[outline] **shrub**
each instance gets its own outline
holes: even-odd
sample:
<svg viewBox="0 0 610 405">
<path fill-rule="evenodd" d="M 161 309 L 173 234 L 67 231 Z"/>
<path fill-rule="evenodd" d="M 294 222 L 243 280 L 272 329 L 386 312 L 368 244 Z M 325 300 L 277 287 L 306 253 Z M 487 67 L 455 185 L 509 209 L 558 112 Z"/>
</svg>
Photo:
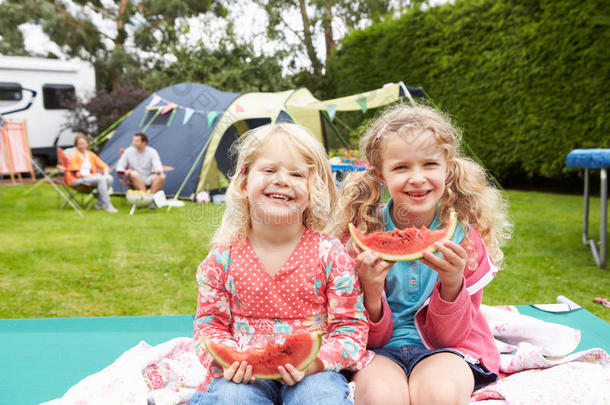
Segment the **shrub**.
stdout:
<svg viewBox="0 0 610 405">
<path fill-rule="evenodd" d="M 607 90 L 610 79 L 610 53 L 607 48 L 610 43 L 610 3 L 603 0 L 580 1 L 569 0 L 457 0 L 454 5 L 448 4 L 424 10 L 411 11 L 399 18 L 376 24 L 365 30 L 354 32 L 344 39 L 328 66 L 328 75 L 336 97 L 371 89 L 392 81 L 404 81 L 407 85 L 424 87 L 430 98 L 441 108 L 451 114 L 464 133 L 465 141 L 486 166 L 501 177 L 528 174 L 558 179 L 565 175 L 565 155 L 574 148 L 610 147 L 610 97 Z"/>
</svg>

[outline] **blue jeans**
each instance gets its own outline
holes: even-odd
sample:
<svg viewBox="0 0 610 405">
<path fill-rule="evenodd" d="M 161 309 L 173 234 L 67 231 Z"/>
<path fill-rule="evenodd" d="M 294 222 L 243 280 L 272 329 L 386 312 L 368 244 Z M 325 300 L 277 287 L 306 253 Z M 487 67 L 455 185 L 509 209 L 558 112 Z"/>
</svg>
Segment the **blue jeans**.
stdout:
<svg viewBox="0 0 610 405">
<path fill-rule="evenodd" d="M 309 375 L 297 384 L 292 386 L 286 385 L 274 380 L 258 380 L 250 384 L 238 384 L 222 379 L 214 379 L 207 392 L 197 392 L 191 399 L 190 405 L 217 405 L 221 404 L 232 405 L 257 405 L 261 404 L 272 405 L 288 404 L 293 405 L 299 404 L 308 405 L 330 405 L 353 404 L 347 398 L 349 391 L 347 381 L 342 374 L 330 371 L 326 371 Z"/>
</svg>

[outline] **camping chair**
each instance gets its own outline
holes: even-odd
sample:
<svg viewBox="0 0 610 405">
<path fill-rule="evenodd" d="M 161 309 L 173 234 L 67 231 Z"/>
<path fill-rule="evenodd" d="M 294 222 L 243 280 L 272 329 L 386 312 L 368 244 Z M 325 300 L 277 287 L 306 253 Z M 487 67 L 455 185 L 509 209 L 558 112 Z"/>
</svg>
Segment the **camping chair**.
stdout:
<svg viewBox="0 0 610 405">
<path fill-rule="evenodd" d="M 65 174 L 67 170 L 69 156 L 74 152 L 75 148 L 70 148 L 64 151 L 63 149 L 57 147 L 57 154 L 58 162 L 57 167 L 63 175 L 63 179 L 59 182 L 57 182 L 58 186 L 64 191 L 65 195 L 59 194 L 64 200 L 64 203 L 60 206 L 61 202 L 58 198 L 58 205 L 60 209 L 64 208 L 71 202 L 71 206 L 76 206 L 81 209 L 89 210 L 93 204 L 95 195 L 97 191 L 96 187 L 86 183 L 75 186 L 71 186 L 66 183 L 66 178 Z"/>
</svg>

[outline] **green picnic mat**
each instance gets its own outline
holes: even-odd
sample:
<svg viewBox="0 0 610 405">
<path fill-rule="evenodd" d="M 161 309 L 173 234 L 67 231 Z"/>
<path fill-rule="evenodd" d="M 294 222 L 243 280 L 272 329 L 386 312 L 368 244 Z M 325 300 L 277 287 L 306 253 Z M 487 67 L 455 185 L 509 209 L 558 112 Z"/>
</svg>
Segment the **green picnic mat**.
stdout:
<svg viewBox="0 0 610 405">
<path fill-rule="evenodd" d="M 579 344 L 575 351 L 580 351 L 593 348 L 601 348 L 610 354 L 610 324 L 583 308 L 575 309 L 571 311 L 557 313 L 544 311 L 530 305 L 516 305 L 521 314 L 527 315 L 549 322 L 557 323 L 572 327 L 581 331 L 581 339 Z"/>
<path fill-rule="evenodd" d="M 29 405 L 52 400 L 63 396 L 66 391 L 85 377 L 101 370 L 109 365 L 123 353 L 143 340 L 153 346 L 177 337 L 191 337 L 193 333 L 193 315 L 176 315 L 174 316 L 139 316 L 117 317 L 72 318 L 14 319 L 0 319 L 0 404 L 10 404 Z"/>
<path fill-rule="evenodd" d="M 193 315 L 176 315 L 170 316 L 106 317 L 90 318 L 0 319 L 0 404 L 18 404 L 22 405 L 37 404 L 61 397 L 71 387 L 87 376 L 96 373 L 109 365 L 123 353 L 143 340 L 154 346 L 176 337 L 193 336 Z M 581 330 L 582 335 L 578 350 L 600 347 L 610 353 L 610 325 L 584 309 L 579 309 L 569 312 L 549 313 L 527 305 L 517 305 L 520 312 L 543 320 L 567 325 Z"/>
</svg>

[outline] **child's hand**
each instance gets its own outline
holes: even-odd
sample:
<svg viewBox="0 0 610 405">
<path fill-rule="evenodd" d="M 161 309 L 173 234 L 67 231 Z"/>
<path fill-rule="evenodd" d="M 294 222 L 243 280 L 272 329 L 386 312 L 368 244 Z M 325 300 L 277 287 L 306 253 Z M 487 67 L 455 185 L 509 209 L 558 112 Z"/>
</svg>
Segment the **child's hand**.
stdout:
<svg viewBox="0 0 610 405">
<path fill-rule="evenodd" d="M 247 384 L 255 381 L 255 379 L 252 375 L 252 366 L 245 361 L 240 362 L 236 361 L 227 369 L 224 369 L 223 375 L 225 380 L 232 381 L 235 383 L 242 383 Z"/>
<path fill-rule="evenodd" d="M 362 251 L 356 258 L 358 276 L 366 295 L 368 289 L 371 292 L 377 292 L 380 296 L 383 291 L 385 281 L 387 274 L 394 263 L 382 260 L 380 257 L 379 253 L 371 251 Z"/>
<path fill-rule="evenodd" d="M 372 321 L 377 322 L 381 317 L 381 298 L 384 290 L 386 277 L 394 262 L 385 261 L 381 259 L 379 253 L 370 251 L 362 251 L 356 258 L 358 276 L 364 293 L 364 304 Z"/>
<path fill-rule="evenodd" d="M 431 253 L 425 252 L 424 257 L 421 262 L 435 270 L 439 274 L 439 278 L 441 286 L 441 298 L 450 302 L 454 301 L 458 294 L 461 288 L 463 275 L 467 260 L 467 253 L 463 247 L 451 241 L 445 241 L 442 243 L 436 242 L 434 245 L 437 250 L 442 253 L 442 257 L 435 256 Z"/>
<path fill-rule="evenodd" d="M 324 368 L 322 361 L 317 358 L 303 371 L 300 371 L 291 364 L 287 364 L 284 366 L 279 366 L 278 370 L 282 376 L 283 382 L 288 385 L 294 385 L 301 381 L 305 376 L 312 374 L 322 371 Z"/>
</svg>

